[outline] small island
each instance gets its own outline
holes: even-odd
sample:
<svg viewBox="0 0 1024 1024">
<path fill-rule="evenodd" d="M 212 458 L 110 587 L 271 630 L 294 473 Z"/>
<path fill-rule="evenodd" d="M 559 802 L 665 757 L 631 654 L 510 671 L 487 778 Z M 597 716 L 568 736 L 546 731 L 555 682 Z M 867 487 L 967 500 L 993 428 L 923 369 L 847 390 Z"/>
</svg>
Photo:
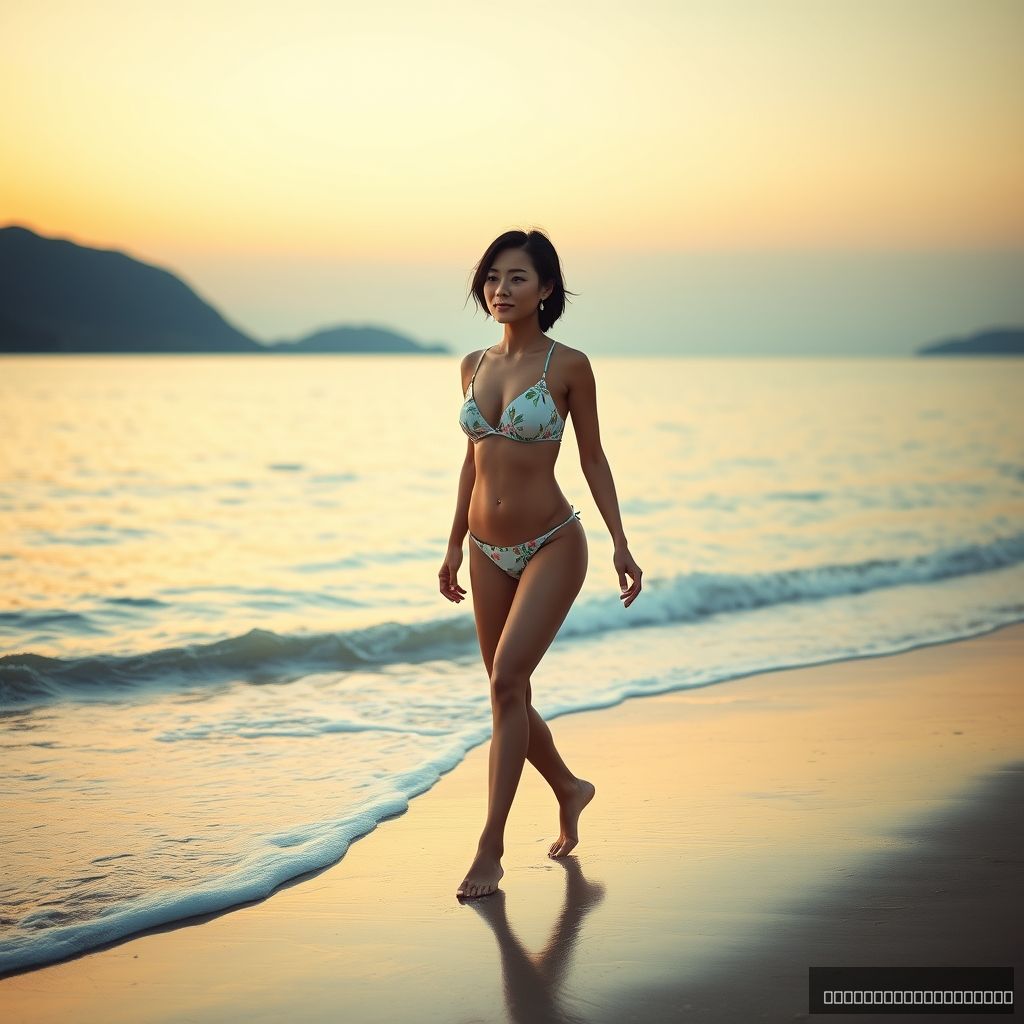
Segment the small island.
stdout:
<svg viewBox="0 0 1024 1024">
<path fill-rule="evenodd" d="M 1024 328 L 1000 327 L 983 330 L 965 338 L 950 339 L 929 344 L 917 349 L 916 354 L 921 356 L 1008 355 L 1024 355 Z"/>
</svg>

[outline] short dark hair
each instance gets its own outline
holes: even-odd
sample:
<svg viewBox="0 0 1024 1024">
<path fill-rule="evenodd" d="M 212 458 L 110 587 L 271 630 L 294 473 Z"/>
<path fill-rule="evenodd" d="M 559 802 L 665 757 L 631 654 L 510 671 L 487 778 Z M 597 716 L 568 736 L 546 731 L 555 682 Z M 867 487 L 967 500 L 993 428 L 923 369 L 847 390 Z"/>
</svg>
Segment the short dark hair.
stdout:
<svg viewBox="0 0 1024 1024">
<path fill-rule="evenodd" d="M 568 295 L 578 294 L 566 290 L 558 254 L 548 236 L 540 230 L 532 229 L 528 231 L 518 230 L 505 231 L 491 243 L 475 267 L 467 301 L 472 296 L 477 306 L 490 316 L 482 286 L 497 255 L 508 249 L 523 249 L 528 254 L 539 277 L 541 285 L 553 284 L 553 290 L 550 296 L 544 300 L 544 309 L 538 311 L 540 329 L 545 332 L 563 315 Z"/>
</svg>

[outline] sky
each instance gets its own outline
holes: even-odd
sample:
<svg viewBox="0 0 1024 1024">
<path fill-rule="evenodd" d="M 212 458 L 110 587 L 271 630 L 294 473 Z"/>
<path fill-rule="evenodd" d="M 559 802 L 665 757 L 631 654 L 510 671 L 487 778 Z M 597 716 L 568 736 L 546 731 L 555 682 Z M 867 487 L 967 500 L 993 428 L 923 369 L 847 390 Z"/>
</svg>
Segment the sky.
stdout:
<svg viewBox="0 0 1024 1024">
<path fill-rule="evenodd" d="M 920 343 L 1024 321 L 1024 4 L 1016 0 L 762 0 L 474 3 L 446 0 L 349 5 L 335 0 L 70 3 L 65 0 L 8 0 L 0 9 L 0 135 L 0 221 L 96 247 L 117 249 L 175 272 L 239 328 L 267 342 L 338 324 L 374 324 L 463 351 L 499 340 L 500 330 L 465 300 L 473 267 L 492 238 L 511 228 L 541 228 L 556 244 L 573 301 L 548 335 L 592 353 L 908 355 Z"/>
</svg>

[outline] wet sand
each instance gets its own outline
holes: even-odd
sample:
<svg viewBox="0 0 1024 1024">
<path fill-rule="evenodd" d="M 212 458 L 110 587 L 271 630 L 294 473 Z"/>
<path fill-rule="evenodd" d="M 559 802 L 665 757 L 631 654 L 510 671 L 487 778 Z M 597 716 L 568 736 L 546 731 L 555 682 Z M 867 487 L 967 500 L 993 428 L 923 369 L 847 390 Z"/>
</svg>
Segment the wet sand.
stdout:
<svg viewBox="0 0 1024 1024">
<path fill-rule="evenodd" d="M 540 777 L 527 764 L 508 825 L 501 891 L 482 900 L 460 903 L 453 894 L 472 858 L 486 801 L 486 743 L 402 814 L 355 843 L 343 861 L 242 908 L 150 932 L 73 960 L 0 979 L 0 1004 L 6 1021 L 322 1021 L 383 1022 L 576 1021 L 606 1022 L 795 1020 L 807 1018 L 807 968 L 813 965 L 1022 964 L 1024 885 L 1020 807 L 1024 802 L 1024 634 L 1024 623 L 972 639 L 899 654 L 761 674 L 683 693 L 630 700 L 619 707 L 552 719 L 552 730 L 569 766 L 599 789 L 581 821 L 581 844 L 568 859 L 551 861 L 545 852 L 557 832 L 557 807 Z"/>
</svg>

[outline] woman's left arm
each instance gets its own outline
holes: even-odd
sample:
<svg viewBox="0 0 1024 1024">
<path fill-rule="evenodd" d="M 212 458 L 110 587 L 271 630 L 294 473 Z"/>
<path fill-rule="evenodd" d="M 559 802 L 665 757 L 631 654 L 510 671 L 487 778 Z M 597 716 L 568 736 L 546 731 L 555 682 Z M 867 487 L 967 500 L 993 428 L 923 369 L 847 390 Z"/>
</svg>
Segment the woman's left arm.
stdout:
<svg viewBox="0 0 1024 1024">
<path fill-rule="evenodd" d="M 585 353 L 576 352 L 568 377 L 568 406 L 579 451 L 581 468 L 600 512 L 610 532 L 614 546 L 613 563 L 619 578 L 621 600 L 627 608 L 640 593 L 642 572 L 631 556 L 623 527 L 614 483 L 609 463 L 601 445 L 596 396 L 596 382 L 590 362 Z M 632 577 L 632 583 L 627 588 L 626 575 Z"/>
</svg>

